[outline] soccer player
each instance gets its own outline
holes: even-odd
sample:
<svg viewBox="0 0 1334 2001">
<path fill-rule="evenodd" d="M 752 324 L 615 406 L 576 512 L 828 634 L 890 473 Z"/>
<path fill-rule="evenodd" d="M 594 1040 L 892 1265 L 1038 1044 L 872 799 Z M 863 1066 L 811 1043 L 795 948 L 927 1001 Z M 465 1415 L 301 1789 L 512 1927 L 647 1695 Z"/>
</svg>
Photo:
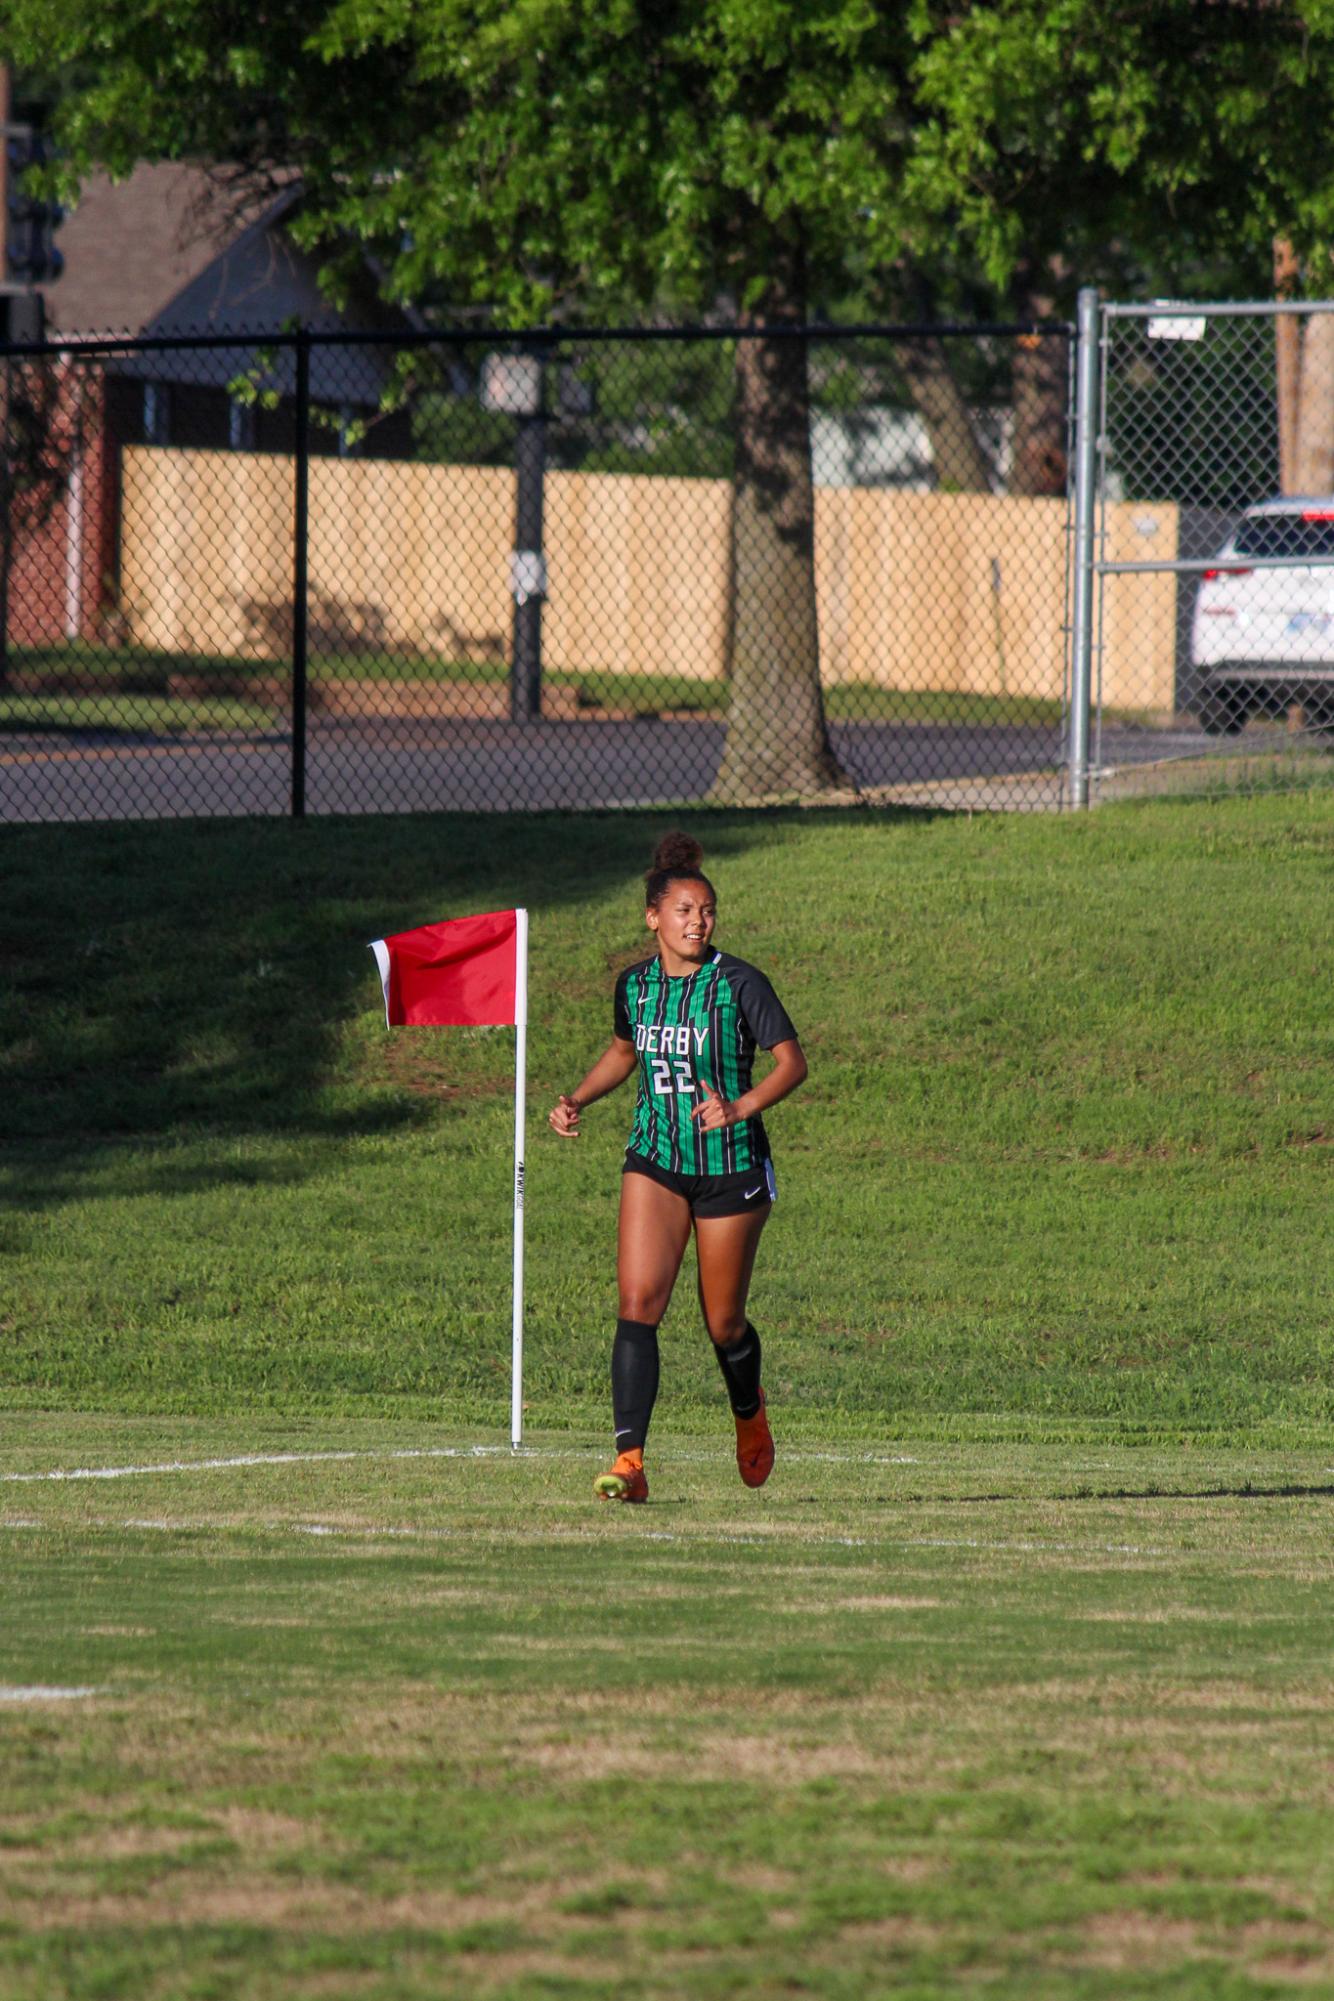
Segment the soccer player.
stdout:
<svg viewBox="0 0 1334 2001">
<path fill-rule="evenodd" d="M 601 1498 L 634 1503 L 648 1500 L 643 1450 L 659 1382 L 658 1326 L 668 1306 L 692 1227 L 696 1238 L 700 1301 L 735 1419 L 738 1469 L 748 1488 L 765 1484 L 775 1460 L 761 1380 L 761 1341 L 746 1313 L 747 1294 L 761 1234 L 777 1193 L 762 1114 L 801 1084 L 808 1069 L 795 1029 L 766 977 L 756 968 L 713 947 L 717 895 L 701 871 L 702 849 L 691 837 L 674 831 L 659 842 L 646 878 L 646 924 L 656 939 L 657 953 L 623 972 L 615 987 L 613 1036 L 607 1048 L 572 1094 L 562 1094 L 548 1119 L 558 1136 L 578 1138 L 582 1111 L 638 1071 L 638 1092 L 621 1185 L 618 1262 L 619 1314 L 610 1360 L 616 1461 L 594 1484 Z M 774 1062 L 758 1084 L 751 1082 L 755 1049 L 768 1050 Z"/>
</svg>

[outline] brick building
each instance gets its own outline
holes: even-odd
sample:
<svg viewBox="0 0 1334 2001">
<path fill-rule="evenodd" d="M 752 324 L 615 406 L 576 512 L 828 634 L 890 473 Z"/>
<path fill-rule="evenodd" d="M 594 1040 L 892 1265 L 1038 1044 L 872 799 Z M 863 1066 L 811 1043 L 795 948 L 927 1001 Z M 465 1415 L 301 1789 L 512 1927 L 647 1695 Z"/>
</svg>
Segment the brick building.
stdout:
<svg viewBox="0 0 1334 2001">
<path fill-rule="evenodd" d="M 316 260 L 295 242 L 288 226 L 302 196 L 295 179 L 264 201 L 241 202 L 224 177 L 185 162 L 142 164 L 120 185 L 101 175 L 91 178 L 58 233 L 65 271 L 46 293 L 47 339 L 58 349 L 54 358 L 11 363 L 10 428 L 41 402 L 52 428 L 47 486 L 15 466 L 7 483 L 12 551 L 8 579 L 7 629 L 10 645 L 27 648 L 124 637 L 119 599 L 120 463 L 122 448 L 135 445 L 285 453 L 294 441 L 294 356 L 243 341 L 225 348 L 87 355 L 85 345 L 98 337 L 255 334 L 294 322 L 376 332 L 416 326 L 416 317 L 385 306 L 368 263 L 343 312 L 335 315 L 320 292 Z M 355 453 L 369 421 L 376 457 L 405 456 L 410 445 L 405 418 L 380 414 L 391 365 L 387 349 L 351 346 L 312 353 L 313 452 Z"/>
</svg>

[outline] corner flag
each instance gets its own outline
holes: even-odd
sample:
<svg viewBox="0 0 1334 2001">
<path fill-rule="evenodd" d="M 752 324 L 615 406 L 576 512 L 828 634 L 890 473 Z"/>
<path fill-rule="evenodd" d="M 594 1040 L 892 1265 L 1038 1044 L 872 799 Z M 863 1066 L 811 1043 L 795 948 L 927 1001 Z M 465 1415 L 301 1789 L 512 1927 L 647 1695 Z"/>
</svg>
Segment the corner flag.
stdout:
<svg viewBox="0 0 1334 2001">
<path fill-rule="evenodd" d="M 515 1081 L 511 1439 L 514 1448 L 522 1442 L 524 1132 L 525 1128 L 528 920 L 526 909 L 514 909 L 428 924 L 372 942 L 384 994 L 387 1026 L 515 1026 Z"/>
<path fill-rule="evenodd" d="M 372 942 L 385 995 L 386 1025 L 512 1025 L 518 1023 L 518 931 L 525 912 L 510 910 L 428 924 Z"/>
</svg>

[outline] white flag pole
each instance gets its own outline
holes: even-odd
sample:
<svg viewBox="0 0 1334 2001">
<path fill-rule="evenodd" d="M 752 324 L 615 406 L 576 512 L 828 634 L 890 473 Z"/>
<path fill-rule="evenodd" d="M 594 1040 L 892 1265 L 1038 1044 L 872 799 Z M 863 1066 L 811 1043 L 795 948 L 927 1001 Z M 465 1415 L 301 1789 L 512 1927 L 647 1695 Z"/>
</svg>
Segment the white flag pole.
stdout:
<svg viewBox="0 0 1334 2001">
<path fill-rule="evenodd" d="M 515 1022 L 515 1118 L 514 1165 L 511 1444 L 516 1450 L 522 1442 L 523 1412 L 522 1380 L 523 1376 L 524 1168 L 525 1133 L 528 924 L 527 909 L 516 909 Z"/>
</svg>

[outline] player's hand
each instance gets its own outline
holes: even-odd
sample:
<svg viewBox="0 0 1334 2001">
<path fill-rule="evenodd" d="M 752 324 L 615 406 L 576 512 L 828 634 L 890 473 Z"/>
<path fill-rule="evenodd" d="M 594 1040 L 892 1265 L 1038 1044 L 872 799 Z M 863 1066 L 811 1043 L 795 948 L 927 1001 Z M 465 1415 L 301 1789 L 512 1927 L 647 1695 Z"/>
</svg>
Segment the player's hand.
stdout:
<svg viewBox="0 0 1334 2001">
<path fill-rule="evenodd" d="M 698 1121 L 703 1130 L 715 1130 L 730 1127 L 738 1122 L 738 1114 L 734 1104 L 724 1100 L 708 1083 L 702 1083 L 700 1087 L 704 1099 L 691 1114 L 692 1121 Z"/>
<path fill-rule="evenodd" d="M 561 1094 L 556 1105 L 549 1114 L 549 1125 L 559 1136 L 576 1138 L 580 1136 L 580 1106 L 576 1100 L 565 1094 Z"/>
</svg>

